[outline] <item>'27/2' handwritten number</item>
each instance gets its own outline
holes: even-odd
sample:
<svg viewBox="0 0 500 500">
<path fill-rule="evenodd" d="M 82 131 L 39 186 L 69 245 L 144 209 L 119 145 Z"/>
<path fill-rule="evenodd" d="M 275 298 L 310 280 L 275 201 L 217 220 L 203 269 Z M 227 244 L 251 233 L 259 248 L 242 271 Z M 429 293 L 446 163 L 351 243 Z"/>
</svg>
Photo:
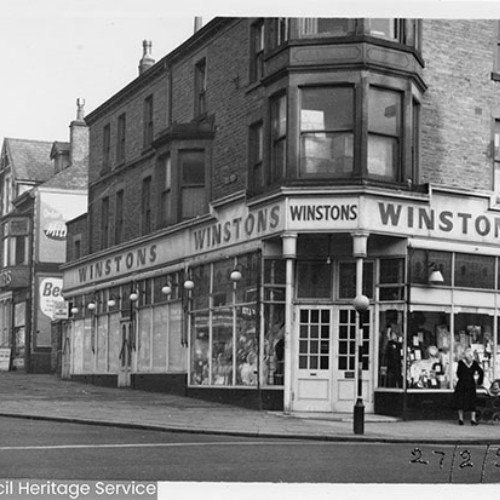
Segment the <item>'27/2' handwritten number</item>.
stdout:
<svg viewBox="0 0 500 500">
<path fill-rule="evenodd" d="M 442 451 L 434 450 L 432 453 L 436 455 L 441 455 L 441 458 L 439 462 L 439 468 L 442 469 L 443 469 L 444 457 L 445 459 L 446 453 Z"/>
</svg>

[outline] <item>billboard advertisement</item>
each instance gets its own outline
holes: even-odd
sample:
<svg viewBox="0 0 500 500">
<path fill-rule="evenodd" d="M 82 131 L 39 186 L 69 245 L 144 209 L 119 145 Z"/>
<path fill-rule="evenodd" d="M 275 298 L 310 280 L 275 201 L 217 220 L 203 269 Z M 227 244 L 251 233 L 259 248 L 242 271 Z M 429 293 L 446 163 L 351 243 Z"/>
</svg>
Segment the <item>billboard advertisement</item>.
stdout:
<svg viewBox="0 0 500 500">
<path fill-rule="evenodd" d="M 81 192 L 48 192 L 41 189 L 39 190 L 38 231 L 38 260 L 41 262 L 50 262 L 61 263 L 65 261 L 66 243 L 67 229 L 66 222 L 74 218 L 79 216 L 87 211 L 87 195 Z"/>
</svg>

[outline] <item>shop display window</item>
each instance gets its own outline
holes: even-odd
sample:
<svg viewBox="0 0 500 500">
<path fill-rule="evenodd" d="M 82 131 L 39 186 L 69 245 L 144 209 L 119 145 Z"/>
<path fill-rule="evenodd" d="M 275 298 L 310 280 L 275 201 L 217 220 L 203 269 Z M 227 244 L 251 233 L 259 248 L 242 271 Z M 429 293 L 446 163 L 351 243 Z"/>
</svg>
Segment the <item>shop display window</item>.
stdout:
<svg viewBox="0 0 500 500">
<path fill-rule="evenodd" d="M 212 317 L 212 385 L 233 385 L 233 308 L 221 308 L 214 311 Z"/>
<path fill-rule="evenodd" d="M 450 372 L 450 357 L 451 341 L 448 314 L 432 311 L 415 311 L 410 314 L 408 329 L 407 348 L 407 378 L 408 388 L 415 389 L 451 389 Z"/>
<path fill-rule="evenodd" d="M 108 342 L 108 373 L 117 373 L 119 365 L 119 355 L 121 348 L 119 333 L 120 331 L 120 317 L 119 313 L 109 314 Z"/>
<path fill-rule="evenodd" d="M 138 339 L 138 344 L 137 348 L 138 352 L 137 362 L 138 366 L 138 370 L 143 372 L 150 371 L 150 360 L 151 354 L 150 350 L 151 332 L 151 308 L 145 308 L 138 311 L 137 314 L 139 326 Z"/>
<path fill-rule="evenodd" d="M 97 362 L 96 369 L 98 373 L 105 373 L 106 369 L 106 341 L 108 334 L 108 320 L 107 316 L 102 316 L 102 315 L 97 318 Z"/>
<path fill-rule="evenodd" d="M 86 318 L 83 323 L 83 373 L 92 373 L 93 371 L 92 334 L 92 327 L 91 323 L 94 318 Z"/>
<path fill-rule="evenodd" d="M 259 353 L 258 344 L 257 311 L 255 306 L 244 306 L 236 308 L 236 385 L 256 386 L 258 381 L 258 357 Z"/>
<path fill-rule="evenodd" d="M 456 373 L 458 361 L 463 358 L 465 349 L 471 348 L 475 359 L 484 370 L 484 387 L 489 387 L 491 383 L 495 378 L 493 359 L 494 340 L 493 335 L 493 317 L 482 314 L 476 314 L 461 313 L 455 314 L 454 321 L 454 341 L 453 364 L 452 374 L 453 386 L 457 381 Z"/>
<path fill-rule="evenodd" d="M 181 324 L 175 324 L 172 320 L 172 315 L 169 316 L 168 311 L 168 305 L 160 305 L 153 308 L 153 332 L 152 347 L 153 369 L 160 370 L 164 370 L 166 366 L 167 346 L 167 334 L 168 330 L 167 326 L 168 324 L 171 330 L 181 328 Z"/>
<path fill-rule="evenodd" d="M 234 269 L 234 261 L 231 259 L 213 263 L 213 284 L 212 293 L 213 307 L 219 307 L 233 304 L 233 283 L 230 278 L 231 271 Z"/>
<path fill-rule="evenodd" d="M 210 338 L 209 333 L 209 310 L 198 312 L 191 314 L 191 344 L 192 348 L 191 353 L 191 383 L 197 385 L 209 385 L 209 342 Z"/>
<path fill-rule="evenodd" d="M 183 278 L 188 279 L 188 275 L 194 282 L 195 286 L 191 292 L 192 302 L 192 306 L 194 310 L 204 309 L 209 307 L 210 281 L 211 276 L 210 275 L 211 265 L 202 265 L 189 270 L 187 275 Z"/>
<path fill-rule="evenodd" d="M 353 299 L 356 295 L 356 262 L 339 262 L 339 299 Z M 362 293 L 369 298 L 373 298 L 373 262 L 363 262 L 363 276 Z"/>
<path fill-rule="evenodd" d="M 255 302 L 258 298 L 258 286 L 260 274 L 260 262 L 261 262 L 259 254 L 253 253 L 237 258 L 237 265 L 232 268 L 240 270 L 242 276 L 240 281 L 238 281 L 235 287 L 235 299 L 237 304 Z"/>
<path fill-rule="evenodd" d="M 263 367 L 264 383 L 267 385 L 283 385 L 284 369 L 284 337 L 285 315 L 285 304 L 264 304 L 264 360 Z"/>
<path fill-rule="evenodd" d="M 332 269 L 331 265 L 324 262 L 299 262 L 297 265 L 297 279 L 298 283 L 297 294 L 298 298 L 310 299 L 314 298 L 319 299 L 327 299 L 331 297 L 332 293 Z"/>
<path fill-rule="evenodd" d="M 380 311 L 379 320 L 380 329 L 379 334 L 379 365 L 378 386 L 384 388 L 403 388 L 403 364 L 404 357 L 403 328 L 404 316 L 402 311 L 394 310 Z"/>
</svg>

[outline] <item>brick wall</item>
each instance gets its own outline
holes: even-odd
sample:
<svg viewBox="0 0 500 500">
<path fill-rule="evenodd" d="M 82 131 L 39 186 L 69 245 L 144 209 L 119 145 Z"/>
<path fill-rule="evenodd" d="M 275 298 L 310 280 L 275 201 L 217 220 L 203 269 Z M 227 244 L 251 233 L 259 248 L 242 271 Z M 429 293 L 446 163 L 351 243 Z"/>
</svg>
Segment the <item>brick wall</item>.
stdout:
<svg viewBox="0 0 500 500">
<path fill-rule="evenodd" d="M 424 78 L 428 88 L 424 96 L 422 111 L 421 150 L 420 164 L 422 182 L 440 183 L 461 187 L 488 190 L 492 188 L 492 120 L 491 113 L 496 101 L 500 102 L 500 82 L 492 82 L 491 75 L 493 70 L 496 21 L 474 19 L 476 20 L 423 20 L 423 56 L 425 61 Z"/>
</svg>

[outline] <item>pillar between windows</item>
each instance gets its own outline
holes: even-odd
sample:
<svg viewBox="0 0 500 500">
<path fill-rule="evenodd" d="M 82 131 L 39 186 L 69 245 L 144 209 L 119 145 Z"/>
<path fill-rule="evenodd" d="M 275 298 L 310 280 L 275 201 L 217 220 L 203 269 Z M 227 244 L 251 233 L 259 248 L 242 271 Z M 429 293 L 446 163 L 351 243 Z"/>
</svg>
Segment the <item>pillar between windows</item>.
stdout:
<svg viewBox="0 0 500 500">
<path fill-rule="evenodd" d="M 286 265 L 285 314 L 284 352 L 284 414 L 290 414 L 292 407 L 292 358 L 291 360 L 292 347 L 293 305 L 294 275 L 294 263 L 297 253 L 297 233 L 289 233 L 282 236 L 283 248 L 283 256 L 286 260 Z"/>
</svg>

